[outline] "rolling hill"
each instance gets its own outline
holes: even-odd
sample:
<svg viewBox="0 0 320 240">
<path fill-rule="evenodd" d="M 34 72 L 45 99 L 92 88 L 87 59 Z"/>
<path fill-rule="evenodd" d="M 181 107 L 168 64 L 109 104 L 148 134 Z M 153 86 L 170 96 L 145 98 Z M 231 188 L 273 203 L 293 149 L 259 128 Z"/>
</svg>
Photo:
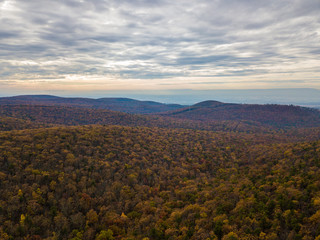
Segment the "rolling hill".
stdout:
<svg viewBox="0 0 320 240">
<path fill-rule="evenodd" d="M 131 114 L 103 109 L 93 109 L 81 107 L 57 106 L 23 105 L 0 105 L 0 129 L 5 131 L 12 130 L 36 128 L 37 126 L 48 127 L 60 125 L 66 125 L 70 126 L 95 124 L 106 125 L 137 126 L 169 128 L 178 128 L 217 131 L 259 132 L 271 132 L 273 129 L 267 126 L 263 126 L 259 123 L 247 121 L 216 121 L 204 122 L 195 120 L 183 119 L 178 119 L 169 117 L 154 115 Z"/>
<path fill-rule="evenodd" d="M 184 119 L 206 121 L 217 121 L 236 120 L 257 122 L 258 123 L 275 127 L 315 127 L 320 126 L 320 110 L 290 105 L 282 105 L 268 104 L 264 105 L 252 104 L 240 104 L 224 103 L 216 101 L 204 101 L 188 107 L 164 113 L 158 115 L 180 119 Z"/>
</svg>

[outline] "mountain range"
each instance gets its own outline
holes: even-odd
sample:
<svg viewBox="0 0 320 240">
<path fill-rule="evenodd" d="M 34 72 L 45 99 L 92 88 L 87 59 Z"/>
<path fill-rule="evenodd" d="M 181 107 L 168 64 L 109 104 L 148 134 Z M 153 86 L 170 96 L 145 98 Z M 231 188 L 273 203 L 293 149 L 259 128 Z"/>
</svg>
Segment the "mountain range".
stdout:
<svg viewBox="0 0 320 240">
<path fill-rule="evenodd" d="M 6 97 L 0 98 L 0 105 L 11 105 L 24 104 L 54 106 L 84 107 L 86 108 L 101 109 L 105 109 L 129 113 L 139 113 L 143 114 L 148 113 L 163 112 L 178 109 L 184 107 L 183 105 L 175 104 L 167 104 L 151 101 L 141 101 L 128 98 L 101 98 L 97 99 L 87 98 L 67 98 L 48 95 L 21 95 L 23 96 Z"/>
<path fill-rule="evenodd" d="M 316 127 L 320 126 L 320 111 L 316 109 L 291 105 L 263 104 L 244 104 L 226 103 L 210 100 L 187 106 L 176 104 L 166 104 L 150 101 L 142 101 L 126 98 L 102 98 L 98 99 L 84 98 L 65 98 L 47 95 L 24 95 L 26 96 L 5 97 L 0 99 L 0 111 L 4 116 L 20 118 L 23 116 L 29 115 L 28 119 L 42 116 L 48 119 L 51 116 L 49 123 L 70 124 L 74 123 L 81 124 L 95 124 L 99 123 L 110 124 L 121 124 L 130 118 L 131 125 L 139 122 L 143 119 L 144 123 L 157 120 L 163 123 L 158 125 L 162 127 L 164 122 L 172 122 L 178 119 L 181 121 L 193 121 L 211 123 L 215 122 L 228 121 L 244 122 L 249 124 L 276 127 Z M 74 120 L 70 122 L 66 122 L 69 117 Z"/>
</svg>

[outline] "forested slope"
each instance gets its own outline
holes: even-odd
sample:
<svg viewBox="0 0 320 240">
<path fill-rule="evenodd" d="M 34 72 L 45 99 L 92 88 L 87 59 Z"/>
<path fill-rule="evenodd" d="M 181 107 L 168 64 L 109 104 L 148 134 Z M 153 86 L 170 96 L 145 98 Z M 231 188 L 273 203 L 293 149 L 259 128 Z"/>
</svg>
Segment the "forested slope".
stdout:
<svg viewBox="0 0 320 240">
<path fill-rule="evenodd" d="M 166 116 L 181 119 L 199 120 L 209 122 L 209 121 L 234 120 L 250 121 L 274 127 L 315 127 L 320 127 L 320 111 L 316 109 L 290 105 L 282 105 L 268 104 L 264 105 L 252 104 L 239 104 L 223 103 L 215 101 L 205 101 L 192 106 L 160 114 L 162 116 Z"/>
<path fill-rule="evenodd" d="M 253 132 L 269 132 L 273 130 L 270 126 L 263 126 L 259 123 L 250 121 L 217 121 L 203 122 L 195 120 L 183 119 L 150 115 L 132 114 L 102 109 L 79 108 L 75 107 L 55 106 L 22 105 L 21 105 L 0 105 L 0 119 L 11 118 L 20 119 L 21 124 L 17 128 L 18 129 L 30 128 L 22 123 L 26 121 L 39 125 L 83 125 L 94 124 L 111 125 L 134 126 L 160 127 L 167 128 L 173 128 L 196 129 L 203 130 L 226 131 Z M 11 130 L 11 127 L 6 128 L 4 124 L 3 130 Z"/>
<path fill-rule="evenodd" d="M 259 140 L 253 134 L 237 133 L 217 133 L 206 131 L 136 127 L 106 126 L 80 126 L 4 132 L 0 132 L 0 239 L 184 239 L 315 239 L 320 233 L 320 142 L 282 143 Z"/>
</svg>

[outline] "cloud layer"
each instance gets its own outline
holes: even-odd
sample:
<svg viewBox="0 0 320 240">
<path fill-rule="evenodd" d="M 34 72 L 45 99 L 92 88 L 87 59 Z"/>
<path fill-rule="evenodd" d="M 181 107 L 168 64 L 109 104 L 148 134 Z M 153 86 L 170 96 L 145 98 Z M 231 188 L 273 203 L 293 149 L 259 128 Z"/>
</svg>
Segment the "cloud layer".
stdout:
<svg viewBox="0 0 320 240">
<path fill-rule="evenodd" d="M 49 0 L 0 0 L 0 85 L 2 89 L 22 88 L 90 90 L 135 89 L 172 89 L 187 88 L 191 89 L 301 87 L 309 87 L 320 88 L 320 2 L 312 0 L 201 0 L 197 1 L 189 0 L 170 1 L 166 0 Z"/>
</svg>

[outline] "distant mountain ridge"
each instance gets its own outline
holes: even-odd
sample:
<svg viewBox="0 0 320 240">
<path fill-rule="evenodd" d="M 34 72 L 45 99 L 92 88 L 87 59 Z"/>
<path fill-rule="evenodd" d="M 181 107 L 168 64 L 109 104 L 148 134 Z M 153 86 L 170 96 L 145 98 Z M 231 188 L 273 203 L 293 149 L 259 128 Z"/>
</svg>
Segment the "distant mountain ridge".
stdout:
<svg viewBox="0 0 320 240">
<path fill-rule="evenodd" d="M 70 98 L 60 97 L 49 95 L 22 95 L 20 96 L 8 97 L 4 97 L 0 98 L 0 105 L 19 105 L 17 104 L 26 105 L 30 104 L 33 105 L 47 105 L 77 107 L 81 107 L 97 109 L 104 109 L 129 113 L 136 113 L 141 114 L 154 113 L 165 112 L 185 107 L 184 105 L 174 104 L 167 104 L 151 101 L 141 101 L 128 98 L 101 98 L 97 99 L 85 98 Z"/>
<path fill-rule="evenodd" d="M 263 105 L 255 104 L 244 104 L 224 103 L 216 101 L 204 101 L 188 107 L 159 114 L 159 115 L 181 119 L 204 121 L 224 121 L 229 120 L 234 121 L 236 120 L 257 122 L 265 125 L 269 125 L 275 127 L 309 127 L 320 126 L 320 111 L 316 109 L 297 106 L 289 105 L 285 105 L 267 104 Z"/>
<path fill-rule="evenodd" d="M 72 121 L 78 124 L 84 124 L 111 123 L 124 122 L 120 119 L 130 119 L 131 124 L 142 119 L 147 122 L 152 120 L 145 116 L 139 115 L 135 117 L 122 114 L 124 113 L 135 114 L 148 114 L 154 118 L 162 117 L 176 121 L 180 120 L 183 121 L 189 120 L 199 122 L 203 125 L 226 121 L 246 122 L 247 120 L 251 124 L 280 128 L 287 127 L 320 127 L 320 111 L 316 109 L 290 105 L 264 104 L 266 105 L 252 104 L 245 104 L 227 103 L 211 100 L 200 102 L 190 106 L 186 106 L 175 104 L 166 104 L 150 101 L 141 101 L 128 98 L 102 98 L 98 99 L 82 98 L 67 98 L 48 95 L 26 95 L 22 96 L 0 98 L 0 106 L 6 107 L 7 111 L 18 106 L 43 106 L 60 107 L 51 111 L 58 110 L 57 115 L 51 117 L 59 119 L 63 116 L 58 116 L 58 111 L 64 111 Z M 32 118 L 28 111 L 35 113 L 41 109 L 29 108 L 21 108 L 25 114 Z M 7 117 L 21 118 L 21 115 L 9 115 Z M 80 114 L 77 119 L 72 114 Z M 113 111 L 115 112 L 100 112 L 103 110 Z M 48 108 L 40 108 L 44 111 L 48 111 Z M 108 121 L 101 119 L 101 117 L 109 119 Z M 90 119 L 85 120 L 89 113 Z M 80 108 L 84 110 L 77 110 L 74 108 Z M 62 118 L 60 124 L 64 124 Z M 57 123 L 55 120 L 49 123 Z M 163 119 L 161 121 L 170 121 Z M 69 121 L 68 124 L 73 124 Z"/>
</svg>

